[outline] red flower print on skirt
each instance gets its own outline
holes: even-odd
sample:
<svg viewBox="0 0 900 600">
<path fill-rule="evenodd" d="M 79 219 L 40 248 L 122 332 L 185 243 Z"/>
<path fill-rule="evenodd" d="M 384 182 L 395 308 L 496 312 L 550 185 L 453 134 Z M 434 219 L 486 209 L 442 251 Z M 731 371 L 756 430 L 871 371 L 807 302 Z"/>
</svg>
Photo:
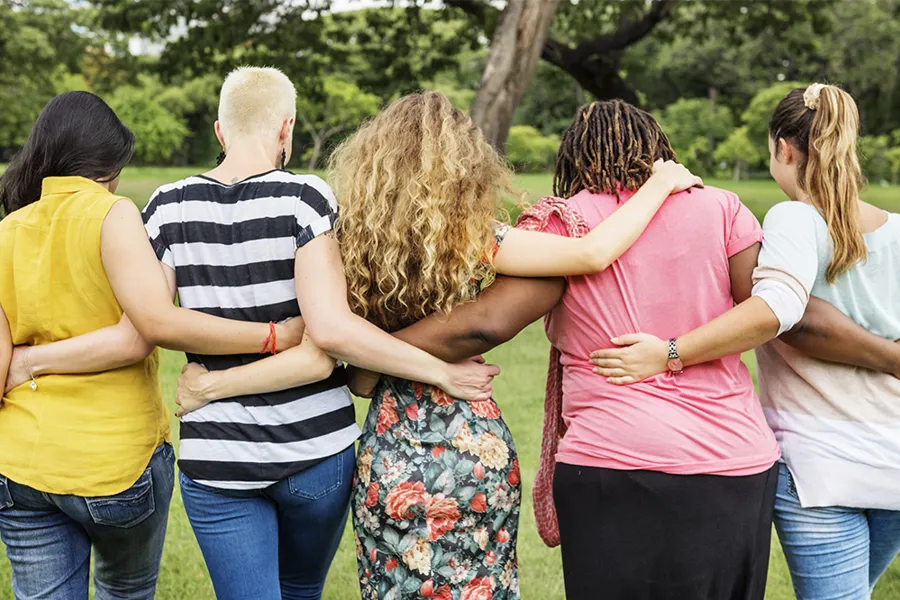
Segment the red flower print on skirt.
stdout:
<svg viewBox="0 0 900 600">
<path fill-rule="evenodd" d="M 378 435 L 382 435 L 394 425 L 400 421 L 396 411 L 396 399 L 392 396 L 386 396 L 379 411 L 376 430 Z"/>
<path fill-rule="evenodd" d="M 477 493 L 472 499 L 470 505 L 473 511 L 477 513 L 484 513 L 487 508 L 487 504 L 486 497 L 484 493 Z"/>
<path fill-rule="evenodd" d="M 377 505 L 379 497 L 380 485 L 376 482 L 372 482 L 369 488 L 368 488 L 366 505 L 371 508 Z"/>
<path fill-rule="evenodd" d="M 430 541 L 435 541 L 439 539 L 447 532 L 453 530 L 456 523 L 461 517 L 456 499 L 444 497 L 444 494 L 438 494 L 427 499 L 426 506 L 426 520 Z"/>
<path fill-rule="evenodd" d="M 493 588 L 490 577 L 484 577 L 479 579 L 475 579 L 465 586 L 460 596 L 459 600 L 491 600 L 493 593 Z"/>
<path fill-rule="evenodd" d="M 451 397 L 444 391 L 439 388 L 434 387 L 432 390 L 431 398 L 433 402 L 434 402 L 440 406 L 444 407 L 453 405 L 456 401 Z"/>
<path fill-rule="evenodd" d="M 489 399 L 490 400 L 475 402 L 470 402 L 469 405 L 474 414 L 480 417 L 488 419 L 496 419 L 500 417 L 500 412 L 499 408 L 493 400 Z"/>
<path fill-rule="evenodd" d="M 519 466 L 518 459 L 514 459 L 512 469 L 507 476 L 508 483 L 512 486 L 517 486 L 520 482 L 520 470 Z"/>
<path fill-rule="evenodd" d="M 418 505 L 425 503 L 426 497 L 425 485 L 420 481 L 416 482 L 404 481 L 397 486 L 391 489 L 385 500 L 385 510 L 389 517 L 397 521 L 406 520 L 412 518 L 414 514 L 413 508 Z"/>
</svg>

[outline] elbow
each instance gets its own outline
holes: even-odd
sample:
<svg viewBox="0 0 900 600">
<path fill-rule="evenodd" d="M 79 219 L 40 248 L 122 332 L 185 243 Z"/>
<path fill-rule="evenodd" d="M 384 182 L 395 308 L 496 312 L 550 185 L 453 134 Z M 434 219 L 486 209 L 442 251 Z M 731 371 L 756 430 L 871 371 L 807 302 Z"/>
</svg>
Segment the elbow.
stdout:
<svg viewBox="0 0 900 600">
<path fill-rule="evenodd" d="M 180 338 L 177 332 L 166 319 L 154 315 L 139 321 L 132 319 L 135 328 L 143 339 L 144 343 L 149 349 L 147 353 L 148 355 L 154 347 L 160 347 L 172 350 L 180 350 L 179 342 Z M 135 353 L 142 352 L 145 348 L 134 348 Z M 137 347 L 141 344 L 133 344 Z"/>
<path fill-rule="evenodd" d="M 484 325 L 473 329 L 468 333 L 468 337 L 476 341 L 479 345 L 484 347 L 486 351 L 511 341 L 518 332 L 501 326 L 491 325 Z"/>
<path fill-rule="evenodd" d="M 339 357 L 344 355 L 344 350 L 353 343 L 349 335 L 339 327 L 332 327 L 322 330 L 318 329 L 314 330 L 308 325 L 308 333 L 314 344 L 326 354 Z"/>
<path fill-rule="evenodd" d="M 322 381 L 328 379 L 332 374 L 336 366 L 336 360 L 321 351 L 311 367 L 311 373 L 315 381 Z"/>
<path fill-rule="evenodd" d="M 594 274 L 602 272 L 609 268 L 614 261 L 605 249 L 588 249 L 583 257 L 582 261 L 585 266 L 584 270 L 586 274 Z"/>
<path fill-rule="evenodd" d="M 144 360 L 153 352 L 156 346 L 139 335 L 136 335 L 123 354 L 123 362 L 127 365 L 135 364 Z"/>
</svg>

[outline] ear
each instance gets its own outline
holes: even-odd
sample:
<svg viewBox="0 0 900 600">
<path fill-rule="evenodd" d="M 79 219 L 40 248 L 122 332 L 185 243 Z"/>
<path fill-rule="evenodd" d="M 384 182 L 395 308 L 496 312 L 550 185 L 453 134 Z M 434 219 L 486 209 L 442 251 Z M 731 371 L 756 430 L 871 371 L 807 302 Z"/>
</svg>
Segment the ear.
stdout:
<svg viewBox="0 0 900 600">
<path fill-rule="evenodd" d="M 790 165 L 796 160 L 796 150 L 792 144 L 783 138 L 779 138 L 777 142 L 777 155 L 780 155 L 784 164 Z"/>
<path fill-rule="evenodd" d="M 281 129 L 279 133 L 279 142 L 285 145 L 292 136 L 295 121 L 296 120 L 292 117 L 283 122 Z"/>
<path fill-rule="evenodd" d="M 221 130 L 221 126 L 219 121 L 217 120 L 214 125 L 215 134 L 219 143 L 224 151 L 225 145 L 224 135 Z"/>
</svg>

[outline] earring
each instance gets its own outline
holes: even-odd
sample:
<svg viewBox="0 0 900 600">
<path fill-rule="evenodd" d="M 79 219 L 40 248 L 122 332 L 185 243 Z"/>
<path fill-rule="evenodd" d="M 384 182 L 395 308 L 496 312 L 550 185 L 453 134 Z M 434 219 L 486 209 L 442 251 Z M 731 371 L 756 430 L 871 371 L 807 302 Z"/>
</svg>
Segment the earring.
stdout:
<svg viewBox="0 0 900 600">
<path fill-rule="evenodd" d="M 281 170 L 285 170 L 286 164 L 286 150 L 283 148 L 281 155 Z"/>
<path fill-rule="evenodd" d="M 226 158 L 226 154 L 224 150 L 224 148 L 218 155 L 216 159 L 216 164 L 217 166 L 221 165 L 225 158 Z"/>
</svg>

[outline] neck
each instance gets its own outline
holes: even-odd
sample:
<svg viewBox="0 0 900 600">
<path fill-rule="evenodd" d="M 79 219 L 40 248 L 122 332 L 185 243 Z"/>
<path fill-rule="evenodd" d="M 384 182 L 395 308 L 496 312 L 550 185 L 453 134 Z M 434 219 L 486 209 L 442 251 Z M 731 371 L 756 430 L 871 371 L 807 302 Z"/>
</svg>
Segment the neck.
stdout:
<svg viewBox="0 0 900 600">
<path fill-rule="evenodd" d="M 232 141 L 228 147 L 223 163 L 205 174 L 224 183 L 234 183 L 248 177 L 273 170 L 281 167 L 280 157 L 276 163 L 274 156 L 275 152 L 266 144 L 255 138 L 240 138 Z"/>
</svg>

